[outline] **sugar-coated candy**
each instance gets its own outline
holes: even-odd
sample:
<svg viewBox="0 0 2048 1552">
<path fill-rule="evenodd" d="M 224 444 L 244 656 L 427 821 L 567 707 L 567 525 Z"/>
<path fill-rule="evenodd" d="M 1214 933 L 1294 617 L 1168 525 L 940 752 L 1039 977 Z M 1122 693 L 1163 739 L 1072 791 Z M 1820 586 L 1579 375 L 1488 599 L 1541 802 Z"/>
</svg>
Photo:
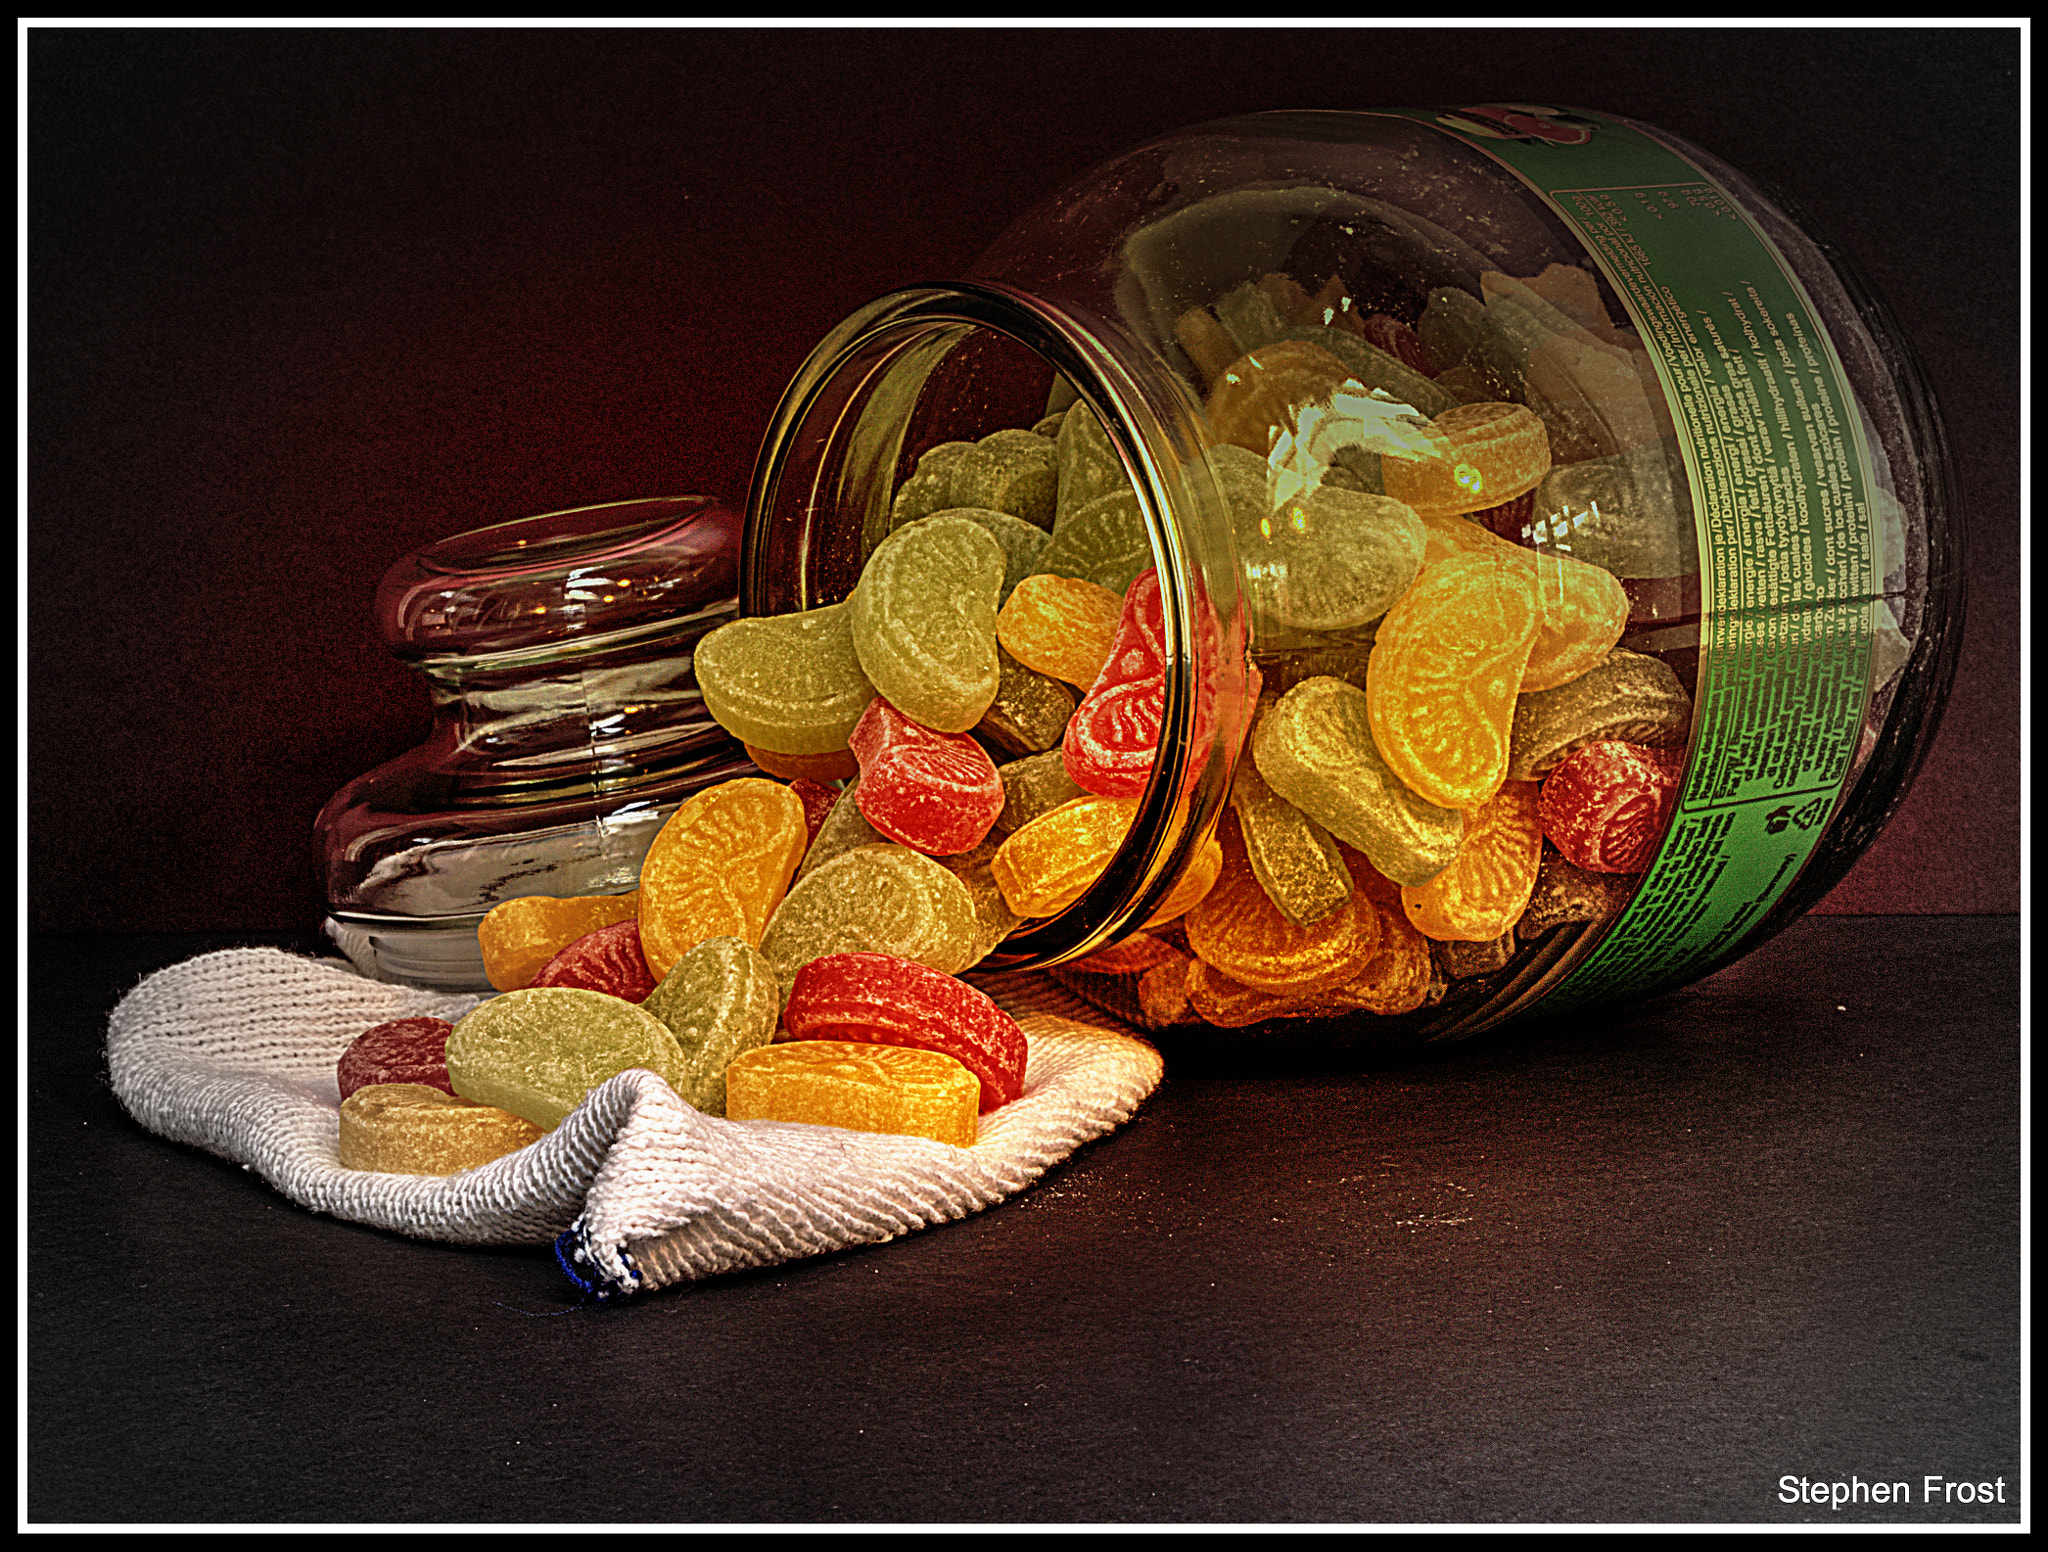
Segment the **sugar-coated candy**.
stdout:
<svg viewBox="0 0 2048 1552">
<path fill-rule="evenodd" d="M 1517 700 L 1510 734 L 1509 779 L 1526 780 L 1544 777 L 1574 750 L 1595 742 L 1622 742 L 1665 749 L 1684 744 L 1689 734 L 1693 706 L 1675 672 L 1662 660 L 1616 647 L 1569 683 L 1538 692 L 1523 693 Z"/>
<path fill-rule="evenodd" d="M 1200 305 L 1187 309 L 1175 323 L 1175 338 L 1195 369 L 1197 383 L 1205 392 L 1213 387 L 1225 369 L 1243 353 L 1241 346 L 1210 308 Z"/>
<path fill-rule="evenodd" d="M 1327 632 L 1358 628 L 1378 618 L 1409 588 L 1422 566 L 1427 532 L 1414 512 L 1399 500 L 1324 485 L 1273 506 L 1239 499 L 1231 489 L 1237 482 L 1226 475 L 1239 558 L 1245 570 L 1250 597 L 1263 634 L 1267 622 L 1301 630 Z"/>
<path fill-rule="evenodd" d="M 446 1068 L 445 1045 L 453 1025 L 436 1017 L 413 1017 L 381 1023 L 364 1031 L 351 1042 L 337 1062 L 337 1084 L 343 1100 L 360 1088 L 375 1084 L 423 1084 L 453 1095 Z"/>
<path fill-rule="evenodd" d="M 1057 449 L 1052 441 L 1028 429 L 1003 429 L 982 438 L 951 465 L 950 506 L 983 508 L 1011 514 L 1047 532 L 1053 525 L 1057 489 Z"/>
<path fill-rule="evenodd" d="M 798 970 L 782 1012 L 783 1039 L 836 1040 L 920 1048 L 952 1057 L 974 1074 L 980 1085 L 978 1111 L 984 1114 L 1016 1100 L 1023 1092 L 1028 1045 L 1020 1026 L 983 991 L 912 960 L 879 953 L 846 953 L 815 959 Z"/>
<path fill-rule="evenodd" d="M 1402 887 L 1375 870 L 1361 854 L 1345 847 L 1344 858 L 1353 878 L 1354 890 L 1378 910 L 1382 931 L 1379 951 L 1358 976 L 1329 993 L 1331 1000 L 1346 1008 L 1385 1017 L 1410 1012 L 1439 1000 L 1444 988 L 1433 961 L 1430 941 L 1409 921 L 1402 903 Z"/>
<path fill-rule="evenodd" d="M 856 798 L 862 814 L 882 835 L 929 855 L 942 856 L 968 851 L 982 840 L 1003 808 L 1003 788 L 996 767 L 982 747 L 964 735 L 937 733 L 910 720 L 879 695 L 850 735 L 849 746 L 862 767 Z"/>
<path fill-rule="evenodd" d="M 808 841 L 814 843 L 824 820 L 838 799 L 839 793 L 837 788 L 812 779 L 799 778 L 790 782 L 790 789 L 803 805 Z M 847 773 L 848 777 L 856 776 L 858 768 L 856 761 L 854 770 Z M 808 848 L 804 856 L 808 860 Z"/>
<path fill-rule="evenodd" d="M 771 966 L 757 950 L 738 938 L 720 937 L 703 941 L 684 954 L 641 1006 L 668 1027 L 682 1056 L 680 1070 L 670 1081 L 678 1096 L 704 1114 L 723 1115 L 726 1107 L 725 1068 L 741 1052 L 768 1044 L 775 1034 L 782 992 Z"/>
<path fill-rule="evenodd" d="M 502 992 L 523 988 L 565 945 L 600 927 L 636 917 L 639 907 L 639 894 L 637 890 L 617 895 L 563 897 L 523 896 L 499 903 L 486 913 L 477 930 L 485 970 L 493 987 Z"/>
<path fill-rule="evenodd" d="M 1656 441 L 1665 431 L 1668 419 L 1647 355 L 1604 346 L 1587 339 L 1554 336 L 1536 345 L 1526 361 L 1522 398 L 1543 424 L 1554 460 L 1561 462 L 1618 454 Z"/>
<path fill-rule="evenodd" d="M 1350 369 L 1327 349 L 1307 341 L 1288 340 L 1250 351 L 1227 367 L 1210 390 L 1205 409 L 1215 441 L 1237 445 L 1265 458 L 1283 434 L 1292 434 L 1305 407 L 1328 402 L 1333 392 L 1351 378 Z"/>
<path fill-rule="evenodd" d="M 1536 488 L 1527 542 L 1539 549 L 1559 551 L 1625 579 L 1663 578 L 1695 574 L 1699 568 L 1694 525 L 1681 506 L 1686 485 L 1681 458 L 1674 442 L 1664 438 L 1618 455 L 1557 464 Z"/>
<path fill-rule="evenodd" d="M 893 843 L 870 823 L 860 811 L 857 799 L 858 777 L 840 790 L 813 838 L 792 882 L 792 887 L 834 858 L 858 847 Z"/>
<path fill-rule="evenodd" d="M 1233 776 L 1229 802 L 1236 815 L 1252 872 L 1280 913 L 1297 926 L 1306 926 L 1339 909 L 1350 894 L 1351 881 L 1337 842 L 1329 832 L 1270 788 L 1250 757 L 1241 759 Z"/>
<path fill-rule="evenodd" d="M 1226 811 L 1217 826 L 1223 861 L 1217 882 L 1187 916 L 1183 927 L 1192 953 L 1239 983 L 1259 989 L 1304 995 L 1336 986 L 1360 973 L 1378 949 L 1380 918 L 1370 904 L 1350 895 L 1341 907 L 1304 927 L 1282 916 L 1254 875 L 1233 813 Z"/>
<path fill-rule="evenodd" d="M 1366 341 L 1420 375 L 1433 376 L 1434 370 L 1414 328 L 1384 313 L 1374 313 L 1363 318 L 1361 325 L 1362 334 Z"/>
<path fill-rule="evenodd" d="M 642 950 L 651 973 L 663 978 L 687 949 L 709 937 L 736 936 L 757 945 L 809 842 L 803 802 L 785 785 L 759 778 L 737 778 L 703 790 L 681 805 L 657 834 L 642 863 L 639 919 Z"/>
<path fill-rule="evenodd" d="M 982 527 L 970 519 L 943 512 L 890 532 L 869 556 L 852 599 L 850 617 L 856 654 L 874 690 L 908 717 L 938 732 L 964 733 L 975 727 L 995 695 L 999 676 L 994 616 L 1006 565 L 1001 549 Z"/>
<path fill-rule="evenodd" d="M 447 1066 L 454 1091 L 463 1098 L 509 1111 L 544 1130 L 551 1130 L 582 1102 L 588 1091 L 624 1070 L 647 1069 L 674 1086 L 683 1079 L 683 1058 L 675 1037 L 661 1020 L 641 1007 L 599 992 L 568 988 L 533 988 L 506 993 L 481 1004 L 456 1023 L 447 1043 Z"/>
<path fill-rule="evenodd" d="M 1489 799 L 1506 777 L 1509 739 L 1518 688 L 1542 620 L 1540 603 L 1529 570 L 1500 555 L 1458 554 L 1429 567 L 1381 621 L 1369 665 L 1366 698 L 1376 748 L 1388 767 L 1419 797 L 1447 808 L 1469 809 Z"/>
<path fill-rule="evenodd" d="M 1032 820 L 1078 798 L 1089 795 L 1067 772 L 1063 750 L 1056 748 L 999 765 L 1005 793 L 1005 805 L 991 833 L 1001 835 L 1013 833 Z"/>
<path fill-rule="evenodd" d="M 1363 853 L 1380 872 L 1399 883 L 1418 884 L 1433 876 L 1454 858 L 1464 826 L 1461 812 L 1418 796 L 1389 767 L 1376 748 L 1365 691 L 1343 680 L 1328 676 L 1298 683 L 1262 714 L 1253 734 L 1253 755 L 1259 772 L 1273 790 L 1348 845 Z"/>
<path fill-rule="evenodd" d="M 1422 458 L 1391 455 L 1382 460 L 1382 478 L 1386 494 L 1406 504 L 1423 516 L 1454 515 L 1490 508 L 1536 487 L 1552 464 L 1544 425 L 1530 410 L 1519 404 L 1484 402 L 1457 405 L 1435 416 L 1429 424 L 1445 441 L 1433 457 Z"/>
<path fill-rule="evenodd" d="M 957 1060 L 933 1051 L 891 1045 L 819 1040 L 776 1044 L 744 1052 L 727 1069 L 729 1119 L 798 1122 L 875 1133 L 921 1136 L 962 1147 L 972 1146 L 978 1135 L 980 1081 Z"/>
<path fill-rule="evenodd" d="M 608 993 L 629 1002 L 641 1002 L 657 985 L 641 948 L 639 923 L 630 919 L 600 928 L 564 946 L 530 982 L 533 987 L 575 987 Z"/>
<path fill-rule="evenodd" d="M 858 847 L 832 858 L 793 887 L 776 910 L 759 945 L 785 989 L 803 964 L 830 953 L 875 950 L 913 959 L 952 975 L 973 964 L 981 931 L 971 895 L 962 880 L 940 862 L 898 843 Z"/>
<path fill-rule="evenodd" d="M 840 781 L 857 773 L 858 763 L 845 747 L 818 754 L 786 754 L 741 742 L 748 756 L 760 770 L 793 783 L 802 780 L 818 783 Z"/>
<path fill-rule="evenodd" d="M 1288 324 L 1292 307 L 1283 310 L 1278 287 L 1256 281 L 1246 281 L 1219 297 L 1212 306 L 1216 318 L 1236 344 L 1240 355 L 1272 342 Z M 1296 297 L 1300 296 L 1300 287 L 1288 277 L 1278 277 L 1292 287 Z"/>
<path fill-rule="evenodd" d="M 1038 572 L 1052 537 L 1048 529 L 1009 512 L 982 507 L 961 506 L 944 508 L 930 516 L 961 516 L 981 527 L 997 544 L 1004 554 L 1005 568 L 998 594 L 998 605 L 1007 598 L 1020 580 Z"/>
<path fill-rule="evenodd" d="M 694 669 L 707 709 L 723 728 L 746 744 L 783 755 L 827 754 L 844 748 L 846 736 L 876 691 L 863 669 L 854 647 L 849 600 L 799 613 L 734 619 L 706 634 L 693 649 Z"/>
<path fill-rule="evenodd" d="M 544 1134 L 541 1128 L 500 1108 L 471 1101 L 431 1085 L 408 1082 L 384 1082 L 365 1086 L 346 1095 L 339 1109 L 338 1157 L 342 1168 L 391 1174 L 446 1176 L 481 1166 L 535 1142 Z"/>
<path fill-rule="evenodd" d="M 899 485 L 893 497 L 890 516 L 890 527 L 901 526 L 956 504 L 951 495 L 954 470 L 961 460 L 974 449 L 975 443 L 957 440 L 936 444 L 920 455 L 912 472 Z"/>
<path fill-rule="evenodd" d="M 1455 407 L 1459 400 L 1424 374 L 1367 339 L 1339 329 L 1316 325 L 1287 327 L 1277 338 L 1282 341 L 1302 341 L 1324 350 L 1344 364 L 1353 381 L 1385 395 L 1425 416 L 1433 416 Z"/>
<path fill-rule="evenodd" d="M 994 876 L 993 860 L 1005 837 L 992 831 L 982 842 L 967 851 L 936 859 L 959 879 L 967 890 L 977 923 L 975 939 L 969 964 L 978 963 L 1019 926 L 1022 919 L 1010 906 Z"/>
<path fill-rule="evenodd" d="M 1134 580 L 1126 594 L 1108 658 L 1068 724 L 1062 743 L 1068 774 L 1084 789 L 1104 797 L 1141 795 L 1150 777 L 1160 734 L 1165 695 L 1164 608 L 1156 569 L 1148 569 Z"/>
<path fill-rule="evenodd" d="M 1465 831 L 1453 862 L 1423 885 L 1402 887 L 1401 902 L 1408 920 L 1427 938 L 1492 941 L 1511 929 L 1526 907 L 1535 882 L 1544 842 L 1538 820 L 1539 790 L 1534 782 L 1506 782 L 1490 800 L 1465 813 Z"/>
<path fill-rule="evenodd" d="M 1055 750 L 1078 703 L 1078 692 L 1069 684 L 1026 666 L 998 645 L 999 679 L 996 696 L 973 731 L 974 737 L 1008 758 Z"/>
<path fill-rule="evenodd" d="M 1275 699 L 1309 678 L 1330 677 L 1342 679 L 1364 690 L 1374 629 L 1370 627 L 1355 635 L 1318 637 L 1302 644 L 1274 650 L 1260 650 L 1257 660 L 1266 694 Z"/>
<path fill-rule="evenodd" d="M 1016 829 L 1002 842 L 991 864 L 992 872 L 1007 902 L 1020 918 L 1051 917 L 1076 902 L 1100 876 L 1121 845 L 1137 808 L 1138 799 L 1087 796 L 1066 803 Z"/>
<path fill-rule="evenodd" d="M 1609 741 L 1584 745 L 1565 758 L 1543 781 L 1540 812 L 1543 836 L 1569 861 L 1592 872 L 1629 873 L 1645 870 L 1653 858 L 1675 804 L 1684 766 L 1683 752 Z"/>
<path fill-rule="evenodd" d="M 1046 572 L 1022 580 L 997 616 L 997 635 L 1003 647 L 1023 665 L 1083 689 L 1093 684 L 1111 650 L 1124 606 L 1122 596 L 1103 586 L 1078 578 Z"/>
<path fill-rule="evenodd" d="M 1049 413 L 1034 424 L 1030 429 L 1036 434 L 1052 439 L 1056 439 L 1066 417 L 1066 408 Z"/>
<path fill-rule="evenodd" d="M 1130 490 L 1130 480 L 1120 456 L 1093 408 L 1082 401 L 1068 408 L 1056 437 L 1057 485 L 1055 536 L 1076 512 L 1103 498 Z"/>
<path fill-rule="evenodd" d="M 1121 595 L 1135 576 L 1153 563 L 1150 537 L 1136 492 L 1127 486 L 1082 504 L 1064 515 L 1039 563 L 1040 571 L 1087 580 Z"/>
</svg>

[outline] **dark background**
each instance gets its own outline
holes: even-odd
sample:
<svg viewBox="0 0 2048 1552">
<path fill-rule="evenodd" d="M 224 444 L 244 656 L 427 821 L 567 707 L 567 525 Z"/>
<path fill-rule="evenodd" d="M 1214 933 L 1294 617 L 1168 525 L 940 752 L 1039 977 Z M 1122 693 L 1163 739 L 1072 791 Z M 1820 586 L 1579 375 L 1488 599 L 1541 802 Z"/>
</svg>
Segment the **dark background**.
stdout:
<svg viewBox="0 0 2048 1552">
<path fill-rule="evenodd" d="M 374 639 L 368 604 L 383 570 L 423 542 L 531 512 L 685 490 L 743 499 L 760 434 L 784 384 L 829 326 L 885 289 L 956 275 L 1044 193 L 1142 137 L 1242 110 L 1538 99 L 1612 110 L 1669 128 L 1787 191 L 1869 274 L 1924 357 L 1954 442 L 1972 595 L 1957 684 L 1924 774 L 1891 826 L 1819 909 L 1839 913 L 2009 913 L 2017 910 L 2018 31 L 2010 29 L 1044 30 L 31 30 L 28 36 L 30 762 L 28 928 L 40 932 L 305 931 L 321 914 L 310 822 L 330 792 L 423 736 L 425 687 Z"/>
<path fill-rule="evenodd" d="M 32 1522 L 827 1522 L 2010 1523 L 2022 1517 L 2017 671 L 2019 36 L 2015 30 L 561 31 L 29 31 L 31 1037 L 26 1050 L 26 1514 Z M 668 491 L 744 492 L 760 431 L 788 376 L 832 323 L 885 289 L 957 274 L 1041 194 L 1144 136 L 1241 110 L 1506 100 L 1582 103 L 1662 124 L 1792 193 L 1890 298 L 1947 407 L 1974 591 L 1956 690 L 1926 770 L 1892 826 L 1821 907 L 1735 965 L 1676 993 L 1354 1071 L 1203 1070 L 1168 1051 L 1168 1080 L 1134 1119 L 1001 1208 L 892 1243 L 583 1308 L 544 1246 L 481 1250 L 411 1240 L 304 1212 L 248 1170 L 142 1132 L 106 1086 L 106 1014 L 141 975 L 251 937 L 318 953 L 311 819 L 333 789 L 421 736 L 425 691 L 372 637 L 371 590 L 394 559 L 446 533 L 546 509 Z M 2004 1504 L 1783 1505 L 1777 1480 L 1921 1480 L 2006 1480 Z"/>
</svg>

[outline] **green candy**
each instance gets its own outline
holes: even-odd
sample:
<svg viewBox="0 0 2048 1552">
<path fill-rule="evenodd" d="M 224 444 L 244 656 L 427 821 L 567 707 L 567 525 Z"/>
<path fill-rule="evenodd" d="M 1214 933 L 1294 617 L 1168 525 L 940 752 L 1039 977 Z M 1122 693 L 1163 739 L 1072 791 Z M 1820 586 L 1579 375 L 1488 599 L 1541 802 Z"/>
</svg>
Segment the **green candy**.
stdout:
<svg viewBox="0 0 2048 1552">
<path fill-rule="evenodd" d="M 1477 344 L 1486 324 L 1486 304 L 1478 297 L 1460 288 L 1445 286 L 1429 291 L 1426 305 L 1416 324 L 1417 336 L 1430 361 L 1440 372 L 1464 363 Z"/>
<path fill-rule="evenodd" d="M 1465 828 L 1462 814 L 1421 799 L 1388 769 L 1379 755 L 1369 725 L 1365 691 L 1339 678 L 1311 678 L 1295 686 L 1263 712 L 1252 739 L 1255 765 L 1272 789 L 1346 844 L 1363 853 L 1380 873 L 1399 884 L 1420 886 L 1454 860 Z"/>
<path fill-rule="evenodd" d="M 1004 552 L 1005 568 L 997 605 L 1006 600 L 1017 583 L 1040 569 L 1040 562 L 1051 541 L 1050 532 L 1009 512 L 981 507 L 957 506 L 930 515 L 965 517 L 984 529 Z"/>
<path fill-rule="evenodd" d="M 1006 758 L 1046 751 L 1060 742 L 1066 725 L 1078 703 L 1078 692 L 1071 686 L 1028 667 L 999 647 L 1000 675 L 997 694 L 974 731 L 981 740 Z"/>
<path fill-rule="evenodd" d="M 1286 631 L 1328 632 L 1355 629 L 1378 619 L 1409 588 L 1422 567 L 1428 532 L 1412 508 L 1392 498 L 1343 489 L 1326 483 L 1305 495 L 1274 506 L 1266 463 L 1242 447 L 1215 448 L 1212 463 L 1230 507 L 1237 550 L 1253 605 L 1255 633 L 1262 642 L 1283 640 Z"/>
<path fill-rule="evenodd" d="M 582 1102 L 588 1091 L 624 1070 L 647 1068 L 680 1090 L 687 1062 L 675 1036 L 660 1018 L 629 1002 L 602 992 L 568 988 L 531 988 L 504 993 L 479 1005 L 455 1025 L 445 1048 L 450 1084 L 461 1098 L 503 1109 L 545 1130 L 551 1130 Z"/>
<path fill-rule="evenodd" d="M 774 1037 L 781 1006 L 780 988 L 770 964 L 743 939 L 722 937 L 705 940 L 684 954 L 640 1007 L 667 1026 L 684 1057 L 680 1079 L 670 1083 L 680 1097 L 705 1115 L 724 1116 L 726 1100 L 725 1067 L 743 1051 L 768 1044 Z"/>
<path fill-rule="evenodd" d="M 1091 581 L 1120 594 L 1127 590 L 1134 578 L 1154 563 L 1150 539 L 1135 492 L 1127 486 L 1096 498 L 1063 517 L 1039 565 L 1039 571 Z"/>
<path fill-rule="evenodd" d="M 1053 441 L 1030 430 L 1006 428 L 984 437 L 952 465 L 949 506 L 985 508 L 1007 513 L 1049 532 L 1054 523 L 1058 479 L 1057 450 Z"/>
<path fill-rule="evenodd" d="M 975 443 L 963 441 L 938 443 L 921 455 L 913 471 L 898 487 L 891 505 L 890 528 L 896 528 L 956 504 L 951 495 L 954 470 L 963 457 L 974 449 Z"/>
<path fill-rule="evenodd" d="M 1241 760 L 1234 773 L 1229 801 L 1239 820 L 1239 829 L 1253 874 L 1276 908 L 1295 926 L 1306 926 L 1341 908 L 1350 897 L 1352 880 L 1336 840 L 1320 825 L 1271 789 L 1250 760 Z"/>
<path fill-rule="evenodd" d="M 1055 441 L 1058 483 L 1054 532 L 1056 537 L 1071 515 L 1102 497 L 1130 490 L 1130 480 L 1121 459 L 1093 409 L 1084 403 L 1075 403 L 1065 414 Z"/>
<path fill-rule="evenodd" d="M 706 707 L 717 722 L 734 736 L 761 749 L 786 754 L 821 754 L 844 748 L 849 734 L 876 693 L 855 652 L 850 600 L 805 612 L 737 619 L 706 634 L 694 649 L 694 670 Z"/>
<path fill-rule="evenodd" d="M 1067 772 L 1062 748 L 1055 748 L 998 766 L 1006 800 L 990 834 L 1007 836 L 1032 820 L 1074 799 L 1090 796 Z"/>
<path fill-rule="evenodd" d="M 1662 660 L 1616 647 L 1580 676 L 1550 689 L 1525 693 L 1517 697 L 1510 736 L 1507 780 L 1541 780 L 1575 750 L 1591 743 L 1610 741 L 1665 748 L 1683 745 L 1690 731 L 1692 704 L 1675 672 Z"/>
<path fill-rule="evenodd" d="M 964 733 L 976 726 L 997 692 L 999 676 L 995 619 L 1006 566 L 1003 550 L 978 522 L 956 513 L 942 512 L 890 532 L 870 555 L 849 605 L 854 652 L 873 688 L 907 718 L 937 732 Z"/>
<path fill-rule="evenodd" d="M 785 996 L 798 970 L 815 958 L 845 952 L 880 952 L 914 960 L 947 974 L 957 974 L 974 962 L 981 930 L 968 887 L 942 863 L 898 843 L 861 846 L 838 855 L 795 883 L 771 917 L 761 942 L 761 954 L 771 964 Z"/>
<path fill-rule="evenodd" d="M 1685 476 L 1676 445 L 1667 440 L 1644 444 L 1619 455 L 1582 460 L 1554 467 L 1537 487 L 1531 521 L 1537 544 L 1602 568 L 1621 578 L 1658 578 L 1688 575 L 1700 569 L 1690 513 L 1681 514 L 1680 495 L 1685 489 Z"/>
<path fill-rule="evenodd" d="M 1388 353 L 1349 332 L 1321 325 L 1300 325 L 1283 330 L 1277 338 L 1308 342 L 1336 357 L 1365 388 L 1381 390 L 1426 417 L 1433 417 L 1459 404 L 1456 396 Z"/>
</svg>

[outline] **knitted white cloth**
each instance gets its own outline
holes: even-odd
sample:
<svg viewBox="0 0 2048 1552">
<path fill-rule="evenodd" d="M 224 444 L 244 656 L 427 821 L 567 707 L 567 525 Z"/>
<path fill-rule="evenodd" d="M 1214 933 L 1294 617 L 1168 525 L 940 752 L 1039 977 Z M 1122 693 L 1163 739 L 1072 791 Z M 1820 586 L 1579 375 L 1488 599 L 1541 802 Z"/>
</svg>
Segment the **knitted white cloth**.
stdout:
<svg viewBox="0 0 2048 1552">
<path fill-rule="evenodd" d="M 979 982 L 1023 1027 L 1030 1049 L 1023 1097 L 984 1118 L 974 1147 L 790 1123 L 732 1121 L 700 1114 L 651 1071 L 626 1071 L 599 1085 L 557 1129 L 520 1151 L 454 1177 L 415 1177 L 344 1169 L 339 1163 L 336 1061 L 355 1036 L 376 1023 L 423 1015 L 455 1020 L 480 1000 L 368 980 L 343 963 L 263 948 L 216 951 L 145 978 L 110 1014 L 106 1051 L 114 1092 L 144 1128 L 240 1162 L 307 1209 L 422 1238 L 477 1244 L 555 1243 L 565 1273 L 598 1298 L 885 1240 L 975 1212 L 1025 1187 L 1062 1157 L 1127 1120 L 1161 1080 L 1159 1054 L 1039 974 L 996 975 Z"/>
</svg>

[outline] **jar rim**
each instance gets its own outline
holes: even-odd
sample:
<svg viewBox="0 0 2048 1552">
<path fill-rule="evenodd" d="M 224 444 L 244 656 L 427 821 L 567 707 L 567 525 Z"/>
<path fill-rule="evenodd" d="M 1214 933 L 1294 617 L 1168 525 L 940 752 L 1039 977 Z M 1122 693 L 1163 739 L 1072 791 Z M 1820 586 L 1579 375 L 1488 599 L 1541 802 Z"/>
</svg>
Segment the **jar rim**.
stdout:
<svg viewBox="0 0 2048 1552">
<path fill-rule="evenodd" d="M 719 499 L 709 495 L 678 495 L 627 499 L 535 514 L 460 532 L 419 549 L 401 563 L 439 576 L 488 579 L 538 576 L 637 554 L 656 545 L 677 526 L 687 523 Z M 627 512 L 642 510 L 648 515 L 626 516 Z"/>
</svg>

